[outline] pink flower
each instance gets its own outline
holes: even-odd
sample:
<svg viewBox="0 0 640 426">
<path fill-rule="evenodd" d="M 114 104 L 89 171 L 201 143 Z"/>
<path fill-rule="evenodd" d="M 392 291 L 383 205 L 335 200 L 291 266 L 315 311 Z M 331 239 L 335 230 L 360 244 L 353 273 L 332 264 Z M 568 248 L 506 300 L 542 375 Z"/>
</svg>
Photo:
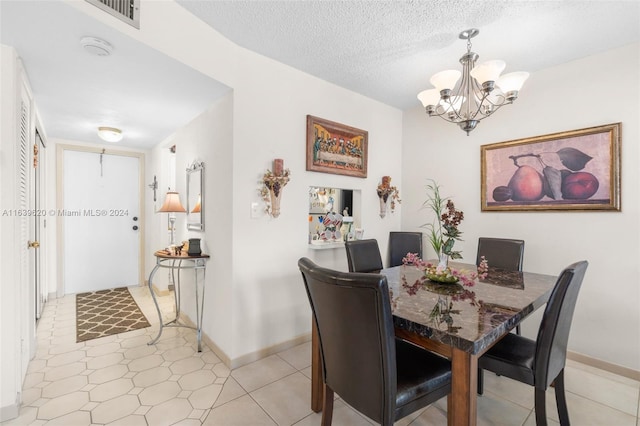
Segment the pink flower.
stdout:
<svg viewBox="0 0 640 426">
<path fill-rule="evenodd" d="M 489 268 L 487 258 L 486 260 L 485 256 L 481 256 L 481 260 L 480 264 L 477 269 L 478 273 L 478 277 L 481 279 L 485 279 L 487 277 Z"/>
<path fill-rule="evenodd" d="M 410 253 L 410 252 L 406 254 L 406 256 L 402 259 L 402 263 L 405 265 L 410 264 L 417 266 L 423 265 L 422 264 L 422 260 L 417 253 Z"/>
</svg>

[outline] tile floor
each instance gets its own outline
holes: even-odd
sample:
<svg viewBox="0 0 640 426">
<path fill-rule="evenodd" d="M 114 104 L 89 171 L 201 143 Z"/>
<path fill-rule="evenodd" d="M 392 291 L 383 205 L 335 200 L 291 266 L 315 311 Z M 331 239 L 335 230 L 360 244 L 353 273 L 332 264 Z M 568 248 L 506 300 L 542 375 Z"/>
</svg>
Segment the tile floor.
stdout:
<svg viewBox="0 0 640 426">
<path fill-rule="evenodd" d="M 7 425 L 116 425 L 120 426 L 139 425 L 217 425 L 226 426 L 293 425 L 300 426 L 319 425 L 321 416 L 310 411 L 310 342 L 230 371 L 206 345 L 201 354 L 195 351 L 195 332 L 181 328 L 166 329 L 156 346 L 147 345 L 158 329 L 157 315 L 147 288 L 130 288 L 141 308 L 152 324 L 150 328 L 80 343 L 75 343 L 75 296 L 68 296 L 48 302 L 38 326 L 38 352 L 29 367 L 23 390 L 23 404 L 19 418 L 3 423 Z M 567 397 L 573 425 L 639 426 L 640 382 L 615 375 L 570 361 L 566 373 Z M 478 425 L 535 425 L 532 388 L 490 373 L 485 373 L 485 395 L 478 398 Z M 403 426 L 446 425 L 446 397 L 433 405 L 396 423 Z M 338 399 L 334 408 L 334 425 L 369 425 L 373 423 Z M 558 425 L 553 389 L 547 392 L 549 424 Z M 169 315 L 173 311 L 172 296 L 160 297 L 162 312 Z"/>
</svg>

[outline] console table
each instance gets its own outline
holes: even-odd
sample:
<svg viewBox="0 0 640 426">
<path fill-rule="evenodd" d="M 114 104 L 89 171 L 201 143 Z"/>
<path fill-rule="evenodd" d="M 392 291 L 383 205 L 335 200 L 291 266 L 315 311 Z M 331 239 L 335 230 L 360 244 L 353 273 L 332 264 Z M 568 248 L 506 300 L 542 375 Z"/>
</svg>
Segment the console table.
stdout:
<svg viewBox="0 0 640 426">
<path fill-rule="evenodd" d="M 164 327 L 185 327 L 197 330 L 197 344 L 198 352 L 201 352 L 201 331 L 204 302 L 204 290 L 206 261 L 211 256 L 204 254 L 194 256 L 184 255 L 173 255 L 164 250 L 155 251 L 156 264 L 149 276 L 148 284 L 159 318 L 159 329 L 158 334 L 148 345 L 154 344 L 161 336 Z M 159 268 L 171 268 L 173 282 L 175 283 L 174 294 L 176 313 L 175 319 L 164 324 L 159 305 L 152 286 L 152 281 L 155 274 Z M 196 305 L 196 328 L 178 323 L 180 314 L 180 271 L 184 269 L 190 269 L 194 271 L 194 278 Z M 201 283 L 199 286 L 198 271 L 202 271 Z M 174 275 L 177 270 L 177 281 Z"/>
</svg>

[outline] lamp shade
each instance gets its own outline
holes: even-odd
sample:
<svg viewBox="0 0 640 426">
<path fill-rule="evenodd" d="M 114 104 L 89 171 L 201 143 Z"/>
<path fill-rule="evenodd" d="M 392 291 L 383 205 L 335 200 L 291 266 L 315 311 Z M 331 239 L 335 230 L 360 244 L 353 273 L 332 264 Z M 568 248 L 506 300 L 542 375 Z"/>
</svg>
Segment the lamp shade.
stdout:
<svg viewBox="0 0 640 426">
<path fill-rule="evenodd" d="M 418 98 L 425 108 L 430 105 L 437 105 L 441 99 L 441 95 L 437 89 L 429 89 L 421 92 L 417 95 Z"/>
<path fill-rule="evenodd" d="M 200 213 L 201 211 L 201 194 L 199 194 L 197 202 L 193 209 L 192 208 L 191 213 Z"/>
<path fill-rule="evenodd" d="M 480 84 L 484 83 L 488 81 L 496 81 L 506 66 L 505 62 L 501 60 L 490 60 L 492 61 L 487 61 L 476 66 L 471 70 L 470 75 L 476 79 Z"/>
<path fill-rule="evenodd" d="M 447 89 L 452 90 L 461 76 L 461 72 L 457 70 L 445 70 L 435 74 L 431 77 L 430 82 L 439 91 Z"/>
<path fill-rule="evenodd" d="M 502 91 L 506 93 L 512 91 L 519 91 L 522 87 L 524 83 L 529 76 L 529 72 L 513 72 L 501 76 L 496 82 L 496 84 Z"/>
<path fill-rule="evenodd" d="M 167 191 L 165 200 L 158 212 L 180 212 L 182 213 L 187 211 L 182 205 L 180 201 L 178 192 Z"/>
</svg>

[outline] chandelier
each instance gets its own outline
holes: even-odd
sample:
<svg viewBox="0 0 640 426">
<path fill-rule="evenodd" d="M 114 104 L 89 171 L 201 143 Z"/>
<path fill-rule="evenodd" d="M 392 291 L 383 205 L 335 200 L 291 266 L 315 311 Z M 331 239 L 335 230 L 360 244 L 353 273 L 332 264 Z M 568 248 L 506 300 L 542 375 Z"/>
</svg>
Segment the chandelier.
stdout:
<svg viewBox="0 0 640 426">
<path fill-rule="evenodd" d="M 423 91 L 417 95 L 429 116 L 437 116 L 447 121 L 458 124 L 460 128 L 468 134 L 476 127 L 479 121 L 491 115 L 504 105 L 513 103 L 518 96 L 519 91 L 530 73 L 525 72 L 513 72 L 500 76 L 506 65 L 503 60 L 493 60 L 475 65 L 479 56 L 471 50 L 471 39 L 479 34 L 479 30 L 475 28 L 463 31 L 459 34 L 459 38 L 467 41 L 467 52 L 459 59 L 463 67 L 462 73 L 457 70 L 447 70 L 439 72 L 431 77 L 430 82 L 436 88 Z"/>
</svg>

